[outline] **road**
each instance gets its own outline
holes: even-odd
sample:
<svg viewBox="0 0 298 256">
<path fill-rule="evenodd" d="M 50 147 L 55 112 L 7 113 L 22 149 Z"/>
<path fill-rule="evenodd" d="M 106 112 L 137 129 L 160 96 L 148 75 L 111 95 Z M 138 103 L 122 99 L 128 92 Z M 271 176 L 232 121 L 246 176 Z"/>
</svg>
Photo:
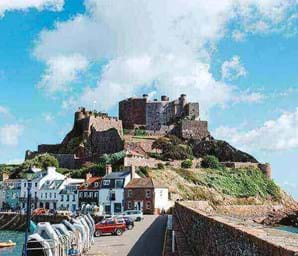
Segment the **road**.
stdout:
<svg viewBox="0 0 298 256">
<path fill-rule="evenodd" d="M 124 232 L 122 236 L 104 236 L 95 238 L 95 243 L 87 254 L 87 256 L 127 256 L 158 256 L 162 255 L 164 236 L 166 226 L 167 216 L 145 215 L 143 221 L 139 222 L 135 222 L 135 226 L 133 230 L 128 231 Z"/>
</svg>

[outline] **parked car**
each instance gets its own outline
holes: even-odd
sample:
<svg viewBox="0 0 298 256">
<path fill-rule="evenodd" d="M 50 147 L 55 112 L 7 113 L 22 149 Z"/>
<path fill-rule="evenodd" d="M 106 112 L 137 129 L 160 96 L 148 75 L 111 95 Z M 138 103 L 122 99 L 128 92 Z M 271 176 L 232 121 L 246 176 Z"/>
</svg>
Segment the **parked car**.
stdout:
<svg viewBox="0 0 298 256">
<path fill-rule="evenodd" d="M 47 213 L 47 210 L 44 208 L 37 208 L 33 211 L 32 215 L 43 215 Z"/>
<path fill-rule="evenodd" d="M 122 215 L 124 217 L 129 217 L 134 221 L 141 221 L 143 219 L 143 215 L 142 211 L 138 210 L 126 210 L 128 211 L 124 211 Z"/>
<path fill-rule="evenodd" d="M 118 219 L 108 219 L 100 222 L 95 225 L 95 229 L 94 236 L 97 237 L 101 236 L 103 234 L 114 234 L 118 236 L 122 235 L 123 233 L 126 229 L 126 224 L 124 223 L 120 223 L 116 220 Z"/>
<path fill-rule="evenodd" d="M 116 218 L 118 222 L 123 223 L 125 223 L 127 229 L 129 230 L 133 229 L 134 225 L 134 220 L 132 218 L 123 216 L 124 217 L 118 217 Z"/>
</svg>

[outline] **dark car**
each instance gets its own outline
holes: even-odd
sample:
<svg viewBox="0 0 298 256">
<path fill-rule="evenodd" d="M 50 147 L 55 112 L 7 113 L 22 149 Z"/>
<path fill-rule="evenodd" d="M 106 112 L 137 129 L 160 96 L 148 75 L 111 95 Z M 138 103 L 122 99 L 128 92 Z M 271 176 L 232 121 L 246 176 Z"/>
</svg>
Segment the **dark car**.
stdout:
<svg viewBox="0 0 298 256">
<path fill-rule="evenodd" d="M 117 221 L 120 222 L 126 223 L 125 224 L 127 229 L 129 230 L 133 229 L 134 225 L 134 222 L 132 218 L 128 217 L 117 217 Z"/>
</svg>

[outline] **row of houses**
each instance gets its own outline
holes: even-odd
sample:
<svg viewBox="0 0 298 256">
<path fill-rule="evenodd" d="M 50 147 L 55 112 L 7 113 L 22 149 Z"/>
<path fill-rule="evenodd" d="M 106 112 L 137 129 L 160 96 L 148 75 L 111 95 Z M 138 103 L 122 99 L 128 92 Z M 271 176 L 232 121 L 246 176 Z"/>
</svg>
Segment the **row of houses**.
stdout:
<svg viewBox="0 0 298 256">
<path fill-rule="evenodd" d="M 124 171 L 112 171 L 111 165 L 106 165 L 106 175 L 102 177 L 95 177 L 90 174 L 86 174 L 86 179 L 74 179 L 58 173 L 54 167 L 48 167 L 46 171 L 34 168 L 32 170 L 34 177 L 30 183 L 25 179 L 10 179 L 3 177 L 1 193 L 0 194 L 0 207 L 4 209 L 21 210 L 26 208 L 26 204 L 28 185 L 31 185 L 32 209 L 41 208 L 60 210 L 68 210 L 74 212 L 87 207 L 95 209 L 101 214 L 114 214 L 122 212 L 125 210 L 141 210 L 146 214 L 154 214 L 168 209 L 170 205 L 168 188 L 154 181 L 150 178 L 142 178 L 136 174 L 134 166 Z"/>
</svg>

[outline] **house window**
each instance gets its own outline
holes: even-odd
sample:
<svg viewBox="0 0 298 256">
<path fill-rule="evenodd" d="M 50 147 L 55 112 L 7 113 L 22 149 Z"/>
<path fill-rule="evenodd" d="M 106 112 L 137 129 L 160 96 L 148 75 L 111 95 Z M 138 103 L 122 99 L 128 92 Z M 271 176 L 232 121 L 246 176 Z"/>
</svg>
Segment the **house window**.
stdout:
<svg viewBox="0 0 298 256">
<path fill-rule="evenodd" d="M 56 198 L 56 193 L 54 193 L 54 198 Z"/>
<path fill-rule="evenodd" d="M 64 196 L 62 194 L 61 196 L 61 201 L 65 200 L 64 199 Z"/>
<path fill-rule="evenodd" d="M 94 197 L 98 197 L 98 192 L 94 192 Z"/>
<path fill-rule="evenodd" d="M 52 193 L 49 193 L 49 198 L 52 198 Z"/>
<path fill-rule="evenodd" d="M 114 212 L 118 213 L 122 211 L 122 204 L 120 203 L 114 203 Z"/>
<path fill-rule="evenodd" d="M 148 201 L 146 203 L 146 209 L 151 209 L 151 203 L 152 202 Z"/>
<path fill-rule="evenodd" d="M 89 192 L 89 198 L 92 198 L 93 196 L 93 192 Z"/>
<path fill-rule="evenodd" d="M 88 192 L 84 192 L 84 197 L 87 198 L 88 196 Z"/>
<path fill-rule="evenodd" d="M 132 209 L 132 202 L 130 201 L 128 201 L 128 209 Z"/>
<path fill-rule="evenodd" d="M 75 195 L 73 195 L 73 201 L 75 201 Z"/>
<path fill-rule="evenodd" d="M 81 199 L 82 197 L 83 199 L 83 192 L 81 192 L 79 194 Z"/>
<path fill-rule="evenodd" d="M 160 197 L 164 196 L 163 195 L 163 191 L 161 189 L 160 191 Z"/>
<path fill-rule="evenodd" d="M 69 201 L 69 195 L 67 195 L 67 201 Z"/>
<path fill-rule="evenodd" d="M 110 191 L 110 201 L 115 201 L 116 200 L 115 197 L 115 191 Z"/>
<path fill-rule="evenodd" d="M 38 183 L 36 181 L 35 183 L 35 187 L 37 187 Z"/>
<path fill-rule="evenodd" d="M 110 185 L 110 180 L 103 180 L 103 185 L 106 186 Z"/>
<path fill-rule="evenodd" d="M 128 190 L 128 194 L 127 192 L 128 197 L 132 197 L 132 190 Z"/>
<path fill-rule="evenodd" d="M 96 189 L 99 185 L 99 183 L 97 182 L 96 183 L 95 181 L 94 186 Z"/>
<path fill-rule="evenodd" d="M 45 197 L 47 200 L 47 193 L 45 193 Z"/>
<path fill-rule="evenodd" d="M 146 198 L 150 198 L 151 196 L 151 191 L 150 190 L 146 190 Z"/>
<path fill-rule="evenodd" d="M 123 186 L 123 181 L 121 180 L 116 180 L 115 183 L 115 188 L 122 188 Z"/>
</svg>

